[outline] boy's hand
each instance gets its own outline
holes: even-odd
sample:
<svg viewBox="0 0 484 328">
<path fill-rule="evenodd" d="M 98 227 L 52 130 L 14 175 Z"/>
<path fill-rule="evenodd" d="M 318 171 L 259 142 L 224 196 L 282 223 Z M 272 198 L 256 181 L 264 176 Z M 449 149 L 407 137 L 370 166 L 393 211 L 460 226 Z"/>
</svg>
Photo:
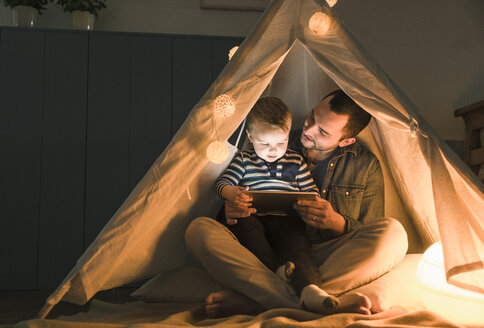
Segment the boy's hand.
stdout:
<svg viewBox="0 0 484 328">
<path fill-rule="evenodd" d="M 237 218 L 242 218 L 247 217 L 256 212 L 256 208 L 251 208 L 252 204 L 252 197 L 243 192 L 248 189 L 248 187 L 230 186 L 225 186 L 222 190 L 221 194 L 225 201 L 225 213 L 226 221 L 228 225 L 233 225 L 237 223 Z"/>
<path fill-rule="evenodd" d="M 234 207 L 238 207 L 243 208 L 252 206 L 252 197 L 243 192 L 249 189 L 248 187 L 232 186 L 225 186 L 221 192 L 221 196 L 227 201 L 231 203 Z"/>
</svg>

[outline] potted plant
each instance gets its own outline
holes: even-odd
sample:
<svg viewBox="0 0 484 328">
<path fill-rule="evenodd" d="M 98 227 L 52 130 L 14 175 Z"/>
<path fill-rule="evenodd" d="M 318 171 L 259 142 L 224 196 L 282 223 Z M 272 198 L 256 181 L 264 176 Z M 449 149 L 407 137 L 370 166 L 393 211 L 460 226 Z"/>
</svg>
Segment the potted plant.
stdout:
<svg viewBox="0 0 484 328">
<path fill-rule="evenodd" d="M 92 30 L 94 25 L 94 21 L 98 14 L 98 11 L 106 7 L 105 2 L 107 0 L 57 0 L 57 4 L 65 11 L 63 12 L 68 12 L 72 14 L 72 18 L 73 28 L 77 29 L 81 29 Z"/>
<path fill-rule="evenodd" d="M 13 22 L 15 26 L 19 26 L 32 27 L 36 26 L 37 22 L 38 16 L 42 11 L 46 9 L 45 4 L 46 6 L 49 0 L 1 0 L 1 1 L 5 7 L 10 7 L 12 10 L 13 18 Z"/>
</svg>

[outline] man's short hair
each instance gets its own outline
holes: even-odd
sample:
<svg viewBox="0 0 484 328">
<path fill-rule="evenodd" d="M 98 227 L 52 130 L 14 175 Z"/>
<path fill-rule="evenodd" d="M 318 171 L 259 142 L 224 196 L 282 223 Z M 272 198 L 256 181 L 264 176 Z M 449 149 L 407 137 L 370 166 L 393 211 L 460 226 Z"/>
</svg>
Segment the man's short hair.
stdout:
<svg viewBox="0 0 484 328">
<path fill-rule="evenodd" d="M 285 132 L 289 132 L 291 125 L 291 113 L 286 104 L 280 99 L 276 97 L 263 97 L 258 100 L 248 115 L 247 120 L 247 128 L 249 133 L 253 127 L 254 123 L 257 122 L 260 124 L 265 124 L 274 128 L 281 128 Z"/>
<path fill-rule="evenodd" d="M 327 98 L 332 96 L 329 102 L 331 111 L 339 115 L 348 115 L 348 120 L 344 128 L 344 133 L 343 138 L 349 138 L 354 137 L 364 129 L 368 124 L 370 122 L 371 116 L 369 113 L 364 110 L 357 104 L 344 92 L 340 89 L 337 89 L 329 94 L 323 98 L 323 100 Z"/>
</svg>

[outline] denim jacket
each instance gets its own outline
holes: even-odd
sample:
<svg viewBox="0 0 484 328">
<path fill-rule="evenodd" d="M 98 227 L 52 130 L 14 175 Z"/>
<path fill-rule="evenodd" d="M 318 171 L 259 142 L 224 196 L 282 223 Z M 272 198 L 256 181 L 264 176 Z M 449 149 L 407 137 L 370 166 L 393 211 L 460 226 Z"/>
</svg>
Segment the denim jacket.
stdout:
<svg viewBox="0 0 484 328">
<path fill-rule="evenodd" d="M 359 142 L 342 148 L 338 147 L 328 163 L 326 174 L 318 174 L 317 170 L 321 168 L 316 165 L 313 177 L 320 190 L 321 197 L 329 201 L 335 211 L 343 216 L 346 221 L 345 228 L 346 233 L 373 219 L 384 216 L 384 187 L 381 166 L 376 156 Z M 309 229 L 311 242 L 322 242 L 335 238 L 329 230 L 317 230 L 313 228 Z M 299 140 L 300 133 L 292 138 L 295 150 L 302 150 L 302 146 Z M 307 157 L 306 162 L 310 162 Z"/>
</svg>

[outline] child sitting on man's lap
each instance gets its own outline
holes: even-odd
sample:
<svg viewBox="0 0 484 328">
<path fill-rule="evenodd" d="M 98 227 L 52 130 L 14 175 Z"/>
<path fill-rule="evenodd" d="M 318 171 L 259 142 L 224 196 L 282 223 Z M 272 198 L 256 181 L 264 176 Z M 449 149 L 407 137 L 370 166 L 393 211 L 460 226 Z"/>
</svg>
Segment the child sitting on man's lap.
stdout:
<svg viewBox="0 0 484 328">
<path fill-rule="evenodd" d="M 276 97 L 265 97 L 258 100 L 247 117 L 247 135 L 253 146 L 254 151 L 240 151 L 234 158 L 226 170 L 216 182 L 216 190 L 221 197 L 235 205 L 245 205 L 253 199 L 243 192 L 249 190 L 284 191 L 296 191 L 319 192 L 301 155 L 287 148 L 292 119 L 291 114 L 286 104 Z M 287 282 L 291 283 L 300 297 L 302 307 L 314 312 L 326 314 L 334 312 L 338 305 L 338 298 L 329 295 L 320 288 L 321 282 L 319 271 L 310 257 L 310 243 L 307 236 L 305 224 L 295 212 L 286 216 L 272 215 L 256 215 L 237 219 L 235 224 L 227 220 L 226 224 L 242 245 L 252 252 L 258 259 Z"/>
</svg>

